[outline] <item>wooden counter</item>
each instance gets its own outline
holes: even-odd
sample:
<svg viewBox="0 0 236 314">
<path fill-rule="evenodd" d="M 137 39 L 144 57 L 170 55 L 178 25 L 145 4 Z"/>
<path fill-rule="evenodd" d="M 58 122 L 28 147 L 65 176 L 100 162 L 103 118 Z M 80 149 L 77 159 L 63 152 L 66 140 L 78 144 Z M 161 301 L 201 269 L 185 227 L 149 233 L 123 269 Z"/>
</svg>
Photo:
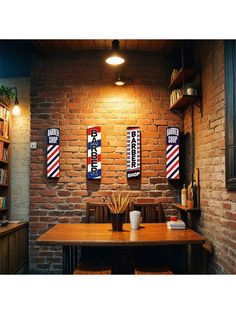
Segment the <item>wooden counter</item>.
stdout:
<svg viewBox="0 0 236 314">
<path fill-rule="evenodd" d="M 28 223 L 24 223 L 14 224 L 9 223 L 6 227 L 0 227 L 0 274 L 13 274 L 20 270 L 27 263 L 28 253 Z"/>
</svg>

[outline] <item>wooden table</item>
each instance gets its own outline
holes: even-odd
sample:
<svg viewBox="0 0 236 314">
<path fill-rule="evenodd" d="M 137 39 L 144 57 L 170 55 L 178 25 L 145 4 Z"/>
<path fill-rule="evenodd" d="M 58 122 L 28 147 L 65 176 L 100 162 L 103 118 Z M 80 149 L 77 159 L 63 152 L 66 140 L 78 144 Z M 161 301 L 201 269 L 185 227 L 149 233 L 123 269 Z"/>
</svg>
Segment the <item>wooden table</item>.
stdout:
<svg viewBox="0 0 236 314">
<path fill-rule="evenodd" d="M 76 262 L 75 252 L 74 247 L 79 246 L 140 246 L 181 245 L 194 244 L 202 244 L 205 242 L 205 238 L 191 229 L 181 230 L 169 230 L 166 225 L 166 223 L 153 223 L 141 224 L 141 228 L 138 230 L 130 230 L 130 224 L 123 224 L 123 232 L 113 232 L 110 224 L 84 224 L 57 224 L 43 234 L 36 240 L 37 244 L 44 245 L 59 245 L 63 246 L 63 273 L 70 273 L 72 272 Z"/>
</svg>

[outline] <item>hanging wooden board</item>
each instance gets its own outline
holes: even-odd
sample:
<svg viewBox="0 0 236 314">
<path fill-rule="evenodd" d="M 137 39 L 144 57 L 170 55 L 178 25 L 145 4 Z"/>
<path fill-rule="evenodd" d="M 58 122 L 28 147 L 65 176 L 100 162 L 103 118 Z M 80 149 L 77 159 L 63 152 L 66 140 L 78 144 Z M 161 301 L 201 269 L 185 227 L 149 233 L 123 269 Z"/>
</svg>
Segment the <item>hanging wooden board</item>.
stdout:
<svg viewBox="0 0 236 314">
<path fill-rule="evenodd" d="M 87 132 L 88 139 L 87 156 L 87 178 L 90 179 L 101 179 L 101 127 L 99 126 L 89 126 Z"/>
<path fill-rule="evenodd" d="M 60 132 L 59 128 L 48 128 L 47 131 L 47 178 L 59 178 L 60 164 Z"/>
<path fill-rule="evenodd" d="M 136 178 L 134 179 L 139 179 L 141 175 L 140 160 L 140 128 L 138 127 L 128 127 L 127 130 L 127 179 Z"/>
<path fill-rule="evenodd" d="M 167 127 L 166 130 L 166 177 L 171 180 L 175 180 L 180 178 L 179 169 L 179 128 L 177 127 Z"/>
</svg>

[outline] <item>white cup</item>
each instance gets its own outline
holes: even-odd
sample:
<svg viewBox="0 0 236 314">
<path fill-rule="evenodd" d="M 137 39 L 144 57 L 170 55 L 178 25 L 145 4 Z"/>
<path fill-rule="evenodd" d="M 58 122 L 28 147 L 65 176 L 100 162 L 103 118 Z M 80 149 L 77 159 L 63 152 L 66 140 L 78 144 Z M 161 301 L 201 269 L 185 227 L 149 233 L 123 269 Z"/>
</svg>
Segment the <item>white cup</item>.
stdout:
<svg viewBox="0 0 236 314">
<path fill-rule="evenodd" d="M 140 224 L 142 220 L 141 213 L 140 211 L 130 211 L 129 216 L 130 216 L 130 220 L 131 228 L 132 230 L 136 230 L 139 229 Z"/>
</svg>

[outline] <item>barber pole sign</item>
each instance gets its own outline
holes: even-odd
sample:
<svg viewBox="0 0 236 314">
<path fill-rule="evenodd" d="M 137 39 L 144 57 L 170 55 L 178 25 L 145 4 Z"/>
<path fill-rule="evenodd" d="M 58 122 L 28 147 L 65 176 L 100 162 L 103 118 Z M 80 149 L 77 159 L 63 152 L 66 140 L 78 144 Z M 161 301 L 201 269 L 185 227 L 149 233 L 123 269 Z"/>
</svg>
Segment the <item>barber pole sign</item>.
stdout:
<svg viewBox="0 0 236 314">
<path fill-rule="evenodd" d="M 179 128 L 177 127 L 167 127 L 166 132 L 166 140 L 167 144 L 166 149 L 166 177 L 171 180 L 175 180 L 180 178 L 179 171 Z"/>
<path fill-rule="evenodd" d="M 60 130 L 57 128 L 51 128 L 47 129 L 47 178 L 59 178 L 60 163 L 59 156 L 59 151 L 60 145 L 59 147 L 60 141 L 59 143 L 60 134 Z"/>
<path fill-rule="evenodd" d="M 99 126 L 89 126 L 87 131 L 88 139 L 87 163 L 87 178 L 90 179 L 101 179 L 101 127 Z"/>
<path fill-rule="evenodd" d="M 138 127 L 128 127 L 127 130 L 127 179 L 134 178 L 140 178 L 141 173 L 140 168 L 140 128 Z"/>
</svg>

